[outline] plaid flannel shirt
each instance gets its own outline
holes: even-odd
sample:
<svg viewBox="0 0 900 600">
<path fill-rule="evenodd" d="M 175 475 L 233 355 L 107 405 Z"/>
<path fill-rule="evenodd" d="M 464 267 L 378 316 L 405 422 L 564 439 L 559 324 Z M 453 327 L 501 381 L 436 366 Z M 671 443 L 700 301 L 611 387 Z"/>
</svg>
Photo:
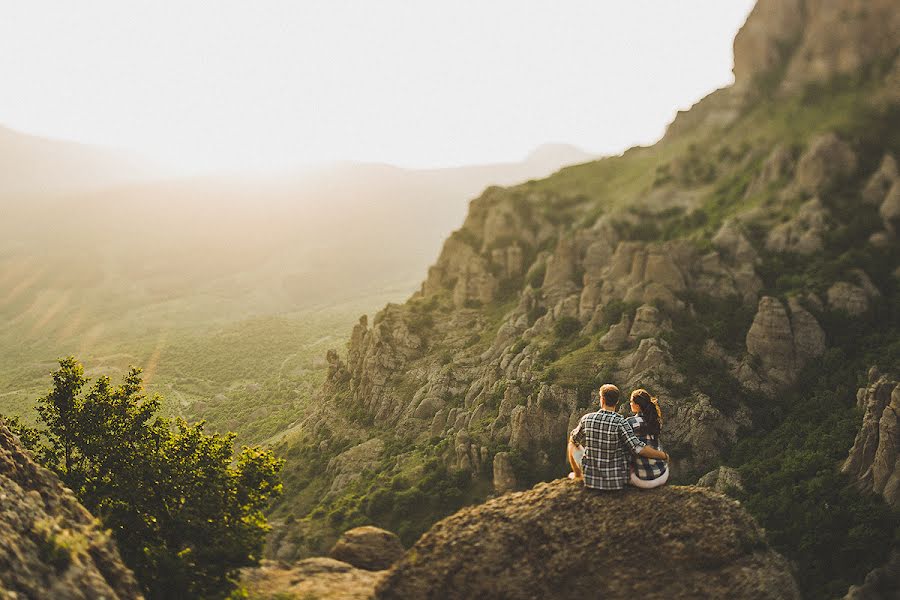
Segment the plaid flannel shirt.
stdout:
<svg viewBox="0 0 900 600">
<path fill-rule="evenodd" d="M 667 468 L 666 462 L 663 460 L 651 458 L 639 455 L 633 455 L 632 462 L 637 478 L 644 480 L 652 480 L 657 478 L 664 474 Z M 639 415 L 635 415 L 625 419 L 632 428 L 639 439 L 646 444 L 658 450 L 664 451 L 659 443 L 657 436 L 649 435 L 644 432 L 644 419 Z"/>
<path fill-rule="evenodd" d="M 584 415 L 577 426 L 571 433 L 572 442 L 583 445 L 585 449 L 582 465 L 585 486 L 592 489 L 605 490 L 619 490 L 624 488 L 629 478 L 629 466 L 627 449 L 636 454 L 646 445 L 636 435 L 624 417 L 615 412 L 601 408 L 599 411 Z"/>
</svg>

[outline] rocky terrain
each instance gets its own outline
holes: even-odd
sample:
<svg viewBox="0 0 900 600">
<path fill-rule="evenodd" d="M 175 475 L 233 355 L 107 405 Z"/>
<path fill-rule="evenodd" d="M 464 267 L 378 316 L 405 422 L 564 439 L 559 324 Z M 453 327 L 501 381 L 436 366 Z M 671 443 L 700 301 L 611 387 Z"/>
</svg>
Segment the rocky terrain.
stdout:
<svg viewBox="0 0 900 600">
<path fill-rule="evenodd" d="M 36 464 L 4 425 L 0 422 L 0 598 L 13 600 L 66 599 L 130 599 L 143 598 L 131 572 L 124 565 L 110 536 L 62 484 L 54 474 Z"/>
<path fill-rule="evenodd" d="M 505 495 L 477 507 L 465 509 L 436 524 L 406 554 L 391 533 L 370 526 L 349 531 L 337 542 L 330 558 L 308 558 L 286 566 L 270 561 L 255 569 L 246 569 L 242 581 L 251 599 L 316 597 L 333 599 L 394 598 L 412 599 L 441 598 L 557 598 L 582 595 L 610 598 L 706 598 L 791 599 L 800 597 L 786 560 L 767 546 L 762 530 L 738 503 L 723 495 L 691 487 L 671 487 L 648 493 L 635 491 L 618 494 L 596 494 L 569 480 L 558 480 L 523 492 Z M 372 557 L 379 557 L 383 562 L 372 564 Z"/>
<path fill-rule="evenodd" d="M 558 480 L 521 493 L 505 495 L 478 507 L 465 509 L 433 526 L 378 585 L 377 599 L 488 598 L 522 599 L 580 597 L 627 598 L 720 598 L 787 599 L 800 597 L 786 561 L 767 546 L 762 531 L 736 502 L 722 495 L 690 487 L 669 487 L 650 493 L 635 491 L 619 494 L 595 494 L 568 480 Z"/>
<path fill-rule="evenodd" d="M 752 507 L 784 528 L 780 509 L 761 500 L 773 492 L 740 483 L 754 439 L 761 455 L 765 439 L 792 410 L 786 399 L 826 394 L 850 416 L 856 405 L 845 402 L 843 389 L 874 363 L 885 372 L 897 371 L 900 183 L 896 161 L 900 146 L 899 10 L 889 1 L 760 0 L 735 40 L 735 85 L 715 92 L 676 118 L 659 144 L 561 171 L 547 179 L 508 188 L 491 187 L 471 202 L 464 225 L 449 237 L 418 292 L 403 304 L 392 304 L 354 326 L 345 352 L 328 352 L 329 377 L 316 397 L 317 409 L 283 436 L 279 449 L 288 459 L 285 501 L 273 512 L 279 523 L 269 554 L 284 560 L 325 551 L 345 528 L 372 522 L 395 530 L 411 544 L 435 519 L 467 504 L 565 475 L 564 439 L 579 417 L 590 409 L 598 385 L 611 380 L 626 391 L 645 386 L 660 398 L 674 482 L 694 483 L 702 476 L 709 487 L 747 496 Z M 877 401 L 860 401 L 868 416 L 844 472 L 894 504 L 896 448 L 882 391 Z M 845 371 L 839 386 L 826 381 L 835 364 Z M 800 438 L 815 425 L 803 421 Z M 825 452 L 817 446 L 805 460 Z"/>
<path fill-rule="evenodd" d="M 859 408 L 864 409 L 863 423 L 848 457 L 842 468 L 843 472 L 854 478 L 863 489 L 882 495 L 887 503 L 896 507 L 900 502 L 900 428 L 898 428 L 898 416 L 900 416 L 900 383 L 880 374 L 876 368 L 872 368 L 868 375 L 868 387 L 858 389 L 857 395 Z"/>
<path fill-rule="evenodd" d="M 286 458 L 284 498 L 274 508 L 267 563 L 244 574 L 250 597 L 410 597 L 558 597 L 596 588 L 611 597 L 729 596 L 754 598 L 889 597 L 895 591 L 898 487 L 897 374 L 900 369 L 900 45 L 900 11 L 888 0 L 760 0 L 734 41 L 734 85 L 715 92 L 675 118 L 661 142 L 508 188 L 490 187 L 471 202 L 465 222 L 446 241 L 417 293 L 358 321 L 345 348 L 327 352 L 328 375 L 303 418 L 277 436 L 277 450 Z M 35 466 L 0 427 L 0 538 L 0 592 L 29 597 L 49 588 L 59 597 L 135 597 L 137 588 L 106 536 L 53 477 Z M 664 446 L 672 454 L 672 483 L 700 485 L 595 497 L 566 481 L 539 484 L 565 475 L 564 439 L 581 415 L 593 408 L 596 389 L 609 380 L 624 390 L 647 386 L 662 401 Z M 380 530 L 356 530 L 371 523 L 397 532 L 399 540 Z M 572 515 L 590 515 L 591 530 Z M 634 571 L 634 555 L 650 557 Z M 390 571 L 384 569 L 414 543 Z"/>
</svg>

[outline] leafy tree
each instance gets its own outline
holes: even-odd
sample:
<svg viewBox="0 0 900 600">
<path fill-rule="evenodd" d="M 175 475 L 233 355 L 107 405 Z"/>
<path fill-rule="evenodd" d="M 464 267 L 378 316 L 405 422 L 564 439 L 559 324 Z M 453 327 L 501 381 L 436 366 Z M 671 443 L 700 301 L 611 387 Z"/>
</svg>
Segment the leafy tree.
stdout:
<svg viewBox="0 0 900 600">
<path fill-rule="evenodd" d="M 170 420 L 158 416 L 160 397 L 147 398 L 143 392 L 141 369 L 132 367 L 120 385 L 115 387 L 107 376 L 100 376 L 87 391 L 83 367 L 73 356 L 59 360 L 60 368 L 52 373 L 54 387 L 38 402 L 39 419 L 46 428 L 37 430 L 25 427 L 17 420 L 10 425 L 43 464 L 56 472 L 82 503 L 113 532 L 125 562 L 132 568 L 149 598 L 199 597 L 222 598 L 232 589 L 238 568 L 258 563 L 268 527 L 263 511 L 281 491 L 280 472 L 283 462 L 269 450 L 246 446 L 235 456 L 233 445 L 235 434 L 206 434 L 203 422 L 189 424 L 181 419 Z"/>
</svg>

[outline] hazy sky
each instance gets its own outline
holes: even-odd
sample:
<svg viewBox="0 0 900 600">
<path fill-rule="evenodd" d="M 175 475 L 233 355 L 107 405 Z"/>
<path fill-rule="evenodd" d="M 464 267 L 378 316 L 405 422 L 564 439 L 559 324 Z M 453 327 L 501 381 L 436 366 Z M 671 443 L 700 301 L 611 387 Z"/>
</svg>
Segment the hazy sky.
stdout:
<svg viewBox="0 0 900 600">
<path fill-rule="evenodd" d="M 339 159 L 380 161 L 407 166 L 437 166 L 516 160 L 543 142 L 566 142 L 604 155 L 656 140 L 678 109 L 686 108 L 709 92 L 732 81 L 731 41 L 751 8 L 754 0 L 521 0 L 189 1 L 0 0 L 0 124 L 32 133 L 131 148 L 192 168 L 268 167 L 300 162 Z"/>
</svg>

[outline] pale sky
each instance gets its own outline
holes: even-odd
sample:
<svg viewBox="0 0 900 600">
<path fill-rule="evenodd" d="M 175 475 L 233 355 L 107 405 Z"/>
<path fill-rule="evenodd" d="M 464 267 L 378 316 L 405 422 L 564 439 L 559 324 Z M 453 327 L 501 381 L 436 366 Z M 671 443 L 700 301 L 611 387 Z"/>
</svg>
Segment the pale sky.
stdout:
<svg viewBox="0 0 900 600">
<path fill-rule="evenodd" d="M 598 154 L 610 154 L 658 139 L 675 114 L 713 90 L 732 82 L 732 39 L 754 4 L 753 0 L 480 0 L 162 1 L 79 1 L 0 0 L 0 124 L 31 133 L 132 149 L 189 169 L 267 168 L 329 160 L 365 160 L 418 168 L 517 160 L 542 143 L 569 143 Z"/>
</svg>

